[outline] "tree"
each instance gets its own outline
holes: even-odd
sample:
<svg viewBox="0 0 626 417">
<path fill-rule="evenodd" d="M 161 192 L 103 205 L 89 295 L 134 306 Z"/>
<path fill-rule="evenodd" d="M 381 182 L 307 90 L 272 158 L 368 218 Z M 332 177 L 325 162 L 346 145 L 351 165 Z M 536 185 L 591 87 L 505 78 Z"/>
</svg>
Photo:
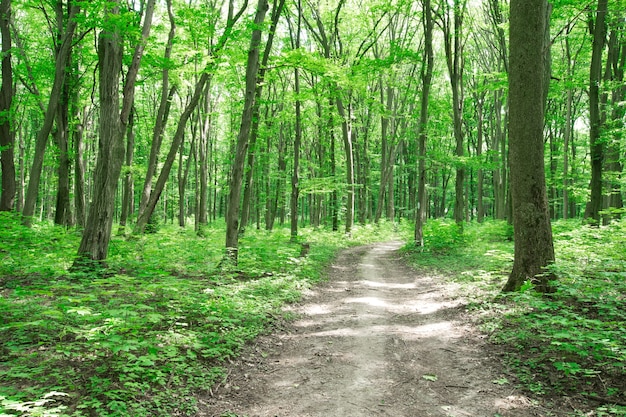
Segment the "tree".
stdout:
<svg viewBox="0 0 626 417">
<path fill-rule="evenodd" d="M 427 199 L 425 198 L 426 186 L 426 145 L 428 134 L 427 128 L 428 118 L 428 104 L 434 64 L 433 49 L 433 25 L 431 4 L 430 0 L 423 0 L 423 11 L 424 39 L 426 61 L 423 65 L 421 74 L 422 84 L 422 89 L 419 128 L 418 161 L 418 203 L 416 214 L 414 240 L 416 245 L 420 246 L 424 246 L 423 233 L 423 225 L 426 213 L 426 207 Z"/>
<path fill-rule="evenodd" d="M 601 137 L 601 128 L 600 88 L 602 73 L 602 57 L 605 47 L 607 30 L 606 25 L 606 19 L 608 0 L 598 0 L 595 19 L 590 16 L 589 28 L 593 38 L 592 55 L 589 76 L 589 108 L 591 172 L 590 191 L 590 198 L 585 211 L 585 218 L 598 223 L 600 219 L 600 212 L 602 205 L 602 176 L 605 144 Z"/>
<path fill-rule="evenodd" d="M 73 46 L 74 34 L 77 24 L 76 18 L 80 10 L 80 5 L 76 4 L 72 4 L 68 15 L 66 28 L 63 36 L 59 41 L 59 47 L 56 55 L 54 81 L 44 116 L 44 122 L 37 134 L 35 149 L 28 187 L 23 210 L 23 221 L 25 225 L 30 225 L 32 221 L 38 194 L 44 160 L 45 150 L 47 146 L 48 137 L 52 129 L 54 121 L 57 116 L 57 111 L 63 92 L 67 70 L 67 64 Z"/>
<path fill-rule="evenodd" d="M 9 211 L 13 209 L 14 201 L 16 193 L 16 185 L 14 155 L 15 132 L 12 123 L 13 76 L 12 72 L 11 55 L 11 35 L 10 31 L 11 9 L 11 0 L 2 0 L 0 3 L 0 34 L 2 38 L 2 52 L 1 73 L 2 79 L 0 89 L 0 158 L 2 178 L 2 188 L 0 192 L 0 211 Z"/>
<path fill-rule="evenodd" d="M 125 154 L 125 145 L 124 138 L 128 127 L 130 115 L 134 102 L 135 86 L 145 46 L 148 39 L 156 0 L 149 0 L 146 6 L 141 36 L 135 48 L 125 79 L 121 109 L 119 93 L 120 85 L 120 74 L 122 67 L 122 42 L 121 25 L 118 19 L 120 14 L 120 5 L 119 0 L 108 3 L 105 25 L 99 36 L 98 44 L 100 119 L 98 156 L 94 176 L 94 193 L 87 220 L 78 251 L 78 256 L 74 263 L 75 268 L 87 267 L 94 261 L 100 262 L 106 259 L 111 235 L 112 224 L 115 211 L 115 198 Z"/>
<path fill-rule="evenodd" d="M 244 107 L 241 119 L 241 123 L 236 145 L 235 158 L 232 165 L 226 221 L 226 254 L 229 260 L 236 264 L 237 260 L 241 188 L 242 188 L 244 166 L 248 149 L 250 129 L 252 122 L 252 115 L 259 68 L 262 27 L 269 5 L 267 0 L 259 0 L 254 22 L 254 28 L 251 39 L 246 70 L 246 81 Z"/>
<path fill-rule="evenodd" d="M 554 253 L 545 180 L 543 133 L 546 96 L 549 80 L 549 56 L 547 52 L 549 44 L 546 34 L 549 29 L 549 10 L 546 0 L 511 0 L 510 34 L 509 93 L 510 118 L 509 123 L 511 182 L 515 250 L 513 268 L 503 291 L 514 291 L 520 288 L 525 281 L 529 280 L 534 283 L 537 290 L 545 292 L 550 289 L 549 280 L 552 276 L 546 271 L 546 267 L 554 260 Z"/>
<path fill-rule="evenodd" d="M 446 60 L 452 93 L 453 120 L 455 143 L 455 154 L 459 159 L 456 170 L 454 215 L 457 225 L 462 226 L 465 219 L 465 211 L 466 207 L 464 191 L 465 171 L 462 159 L 464 155 L 463 110 L 463 79 L 464 61 L 463 56 L 464 42 L 462 29 L 467 5 L 465 0 L 454 0 L 451 12 L 448 0 L 441 2 L 445 12 L 440 17 L 440 22 L 444 35 L 444 45 Z"/>
</svg>

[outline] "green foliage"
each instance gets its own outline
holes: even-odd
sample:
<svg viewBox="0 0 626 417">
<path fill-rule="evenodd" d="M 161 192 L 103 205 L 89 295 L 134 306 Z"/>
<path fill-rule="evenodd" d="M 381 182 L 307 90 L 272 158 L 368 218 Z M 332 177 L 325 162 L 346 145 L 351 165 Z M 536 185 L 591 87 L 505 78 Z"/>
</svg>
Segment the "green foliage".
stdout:
<svg viewBox="0 0 626 417">
<path fill-rule="evenodd" d="M 112 239 L 107 271 L 65 273 L 76 253 L 77 235 L 64 229 L 38 224 L 32 230 L 21 226 L 17 217 L 2 213 L 0 232 L 0 254 L 3 258 L 0 280 L 0 415 L 57 416 L 145 416 L 196 415 L 196 395 L 209 390 L 223 376 L 222 363 L 237 354 L 246 342 L 268 329 L 281 313 L 280 306 L 300 299 L 302 289 L 323 278 L 324 269 L 339 247 L 395 237 L 394 224 L 384 222 L 377 226 L 355 227 L 352 237 L 323 230 L 302 229 L 298 242 L 291 242 L 289 229 L 279 229 L 272 233 L 250 230 L 241 241 L 239 266 L 218 267 L 222 254 L 223 223 L 205 228 L 203 239 L 192 230 L 163 226 L 157 234 Z M 302 257 L 303 241 L 309 251 Z"/>
<path fill-rule="evenodd" d="M 626 221 L 616 221 L 605 227 L 590 227 L 582 225 L 580 220 L 555 221 L 553 229 L 557 261 L 551 268 L 557 277 L 554 293 L 543 295 L 534 291 L 532 284 L 524 285 L 520 292 L 506 295 L 499 294 L 512 264 L 512 229 L 504 222 L 489 221 L 481 225 L 473 224 L 465 228 L 464 242 L 450 245 L 445 252 L 429 251 L 418 252 L 407 250 L 407 257 L 421 267 L 428 267 L 450 276 L 460 287 L 460 291 L 468 301 L 467 308 L 480 317 L 482 329 L 507 352 L 506 361 L 522 385 L 535 394 L 556 395 L 581 395 L 582 399 L 595 398 L 601 403 L 624 403 L 626 396 L 626 303 L 626 253 L 623 249 L 623 243 L 626 239 Z M 596 413 L 603 416 L 624 415 L 624 407 L 607 405 L 597 409 Z M 442 230 L 440 224 L 427 230 Z"/>
</svg>

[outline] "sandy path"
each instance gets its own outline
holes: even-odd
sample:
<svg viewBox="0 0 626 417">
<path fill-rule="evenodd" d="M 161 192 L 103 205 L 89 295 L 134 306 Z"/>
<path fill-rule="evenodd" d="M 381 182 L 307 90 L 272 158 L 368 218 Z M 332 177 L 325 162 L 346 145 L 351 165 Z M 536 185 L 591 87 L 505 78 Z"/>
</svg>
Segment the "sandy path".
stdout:
<svg viewBox="0 0 626 417">
<path fill-rule="evenodd" d="M 481 337 L 464 318 L 464 310 L 459 298 L 451 298 L 447 287 L 435 277 L 420 274 L 404 265 L 398 251 L 400 241 L 350 249 L 342 252 L 331 269 L 329 281 L 312 291 L 301 304 L 292 307 L 301 317 L 278 334 L 262 337 L 233 367 L 227 380 L 214 395 L 201 401 L 201 416 L 293 417 L 366 416 L 422 417 L 433 416 L 507 416 L 516 417 L 545 415 L 530 400 L 518 394 L 513 386 L 493 383 L 502 377 L 497 371 L 498 361 L 486 356 Z"/>
</svg>

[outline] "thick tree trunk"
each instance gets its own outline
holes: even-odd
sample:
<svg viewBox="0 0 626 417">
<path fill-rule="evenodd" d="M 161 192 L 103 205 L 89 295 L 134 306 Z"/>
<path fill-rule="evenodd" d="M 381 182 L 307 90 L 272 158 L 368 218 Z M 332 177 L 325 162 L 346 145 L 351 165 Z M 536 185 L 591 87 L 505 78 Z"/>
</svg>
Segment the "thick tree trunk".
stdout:
<svg viewBox="0 0 626 417">
<path fill-rule="evenodd" d="M 244 109 L 242 114 L 240 130 L 238 135 L 234 161 L 232 167 L 231 178 L 229 186 L 229 195 L 226 219 L 226 254 L 229 260 L 235 264 L 237 263 L 240 204 L 243 175 L 244 168 L 248 147 L 250 130 L 252 121 L 252 113 L 259 69 L 259 51 L 262 33 L 261 28 L 269 6 L 267 0 L 259 0 L 255 17 L 253 34 L 251 40 L 246 71 L 246 80 Z"/>
<path fill-rule="evenodd" d="M 94 184 L 93 199 L 89 209 L 89 213 L 78 252 L 78 258 L 74 264 L 74 268 L 81 268 L 90 267 L 91 261 L 103 261 L 107 256 L 113 218 L 114 205 L 117 187 L 117 182 L 124 159 L 124 128 L 120 118 L 119 81 L 122 62 L 122 44 L 119 28 L 112 31 L 103 31 L 100 35 L 98 45 L 100 124 L 98 157 L 94 175 Z M 120 9 L 116 6 L 111 10 L 113 15 L 118 13 Z"/>
<path fill-rule="evenodd" d="M 109 25 L 112 29 L 102 31 L 99 37 L 98 50 L 99 75 L 100 123 L 98 157 L 94 174 L 94 192 L 86 224 L 78 251 L 78 256 L 74 263 L 74 268 L 93 268 L 93 262 L 103 261 L 107 258 L 115 207 L 115 201 L 118 182 L 124 161 L 125 149 L 124 137 L 134 101 L 135 86 L 141 60 L 150 31 L 155 0 L 149 0 L 146 9 L 142 31 L 142 37 L 134 52 L 125 80 L 121 111 L 119 98 L 120 76 L 122 61 L 122 41 L 119 29 L 114 25 Z M 119 2 L 112 2 L 110 12 L 111 19 L 119 13 Z"/>
<path fill-rule="evenodd" d="M 503 291 L 513 291 L 519 289 L 529 279 L 538 291 L 550 291 L 549 279 L 554 278 L 545 269 L 554 259 L 554 254 L 545 180 L 543 128 L 544 124 L 545 95 L 548 85 L 545 75 L 548 64 L 546 50 L 549 46 L 544 35 L 549 25 L 547 0 L 511 0 L 509 96 L 510 116 L 509 123 L 511 183 L 515 249 L 513 269 Z"/>
<path fill-rule="evenodd" d="M 13 129 L 11 120 L 13 91 L 13 78 L 11 60 L 11 50 L 12 46 L 11 41 L 10 25 L 11 15 L 11 0 L 2 0 L 0 3 L 0 35 L 2 39 L 2 55 L 1 70 L 2 82 L 0 88 L 0 128 L 0 160 L 2 189 L 0 191 L 0 211 L 8 211 L 13 210 L 16 192 L 16 173 L 14 161 L 15 133 Z"/>
</svg>

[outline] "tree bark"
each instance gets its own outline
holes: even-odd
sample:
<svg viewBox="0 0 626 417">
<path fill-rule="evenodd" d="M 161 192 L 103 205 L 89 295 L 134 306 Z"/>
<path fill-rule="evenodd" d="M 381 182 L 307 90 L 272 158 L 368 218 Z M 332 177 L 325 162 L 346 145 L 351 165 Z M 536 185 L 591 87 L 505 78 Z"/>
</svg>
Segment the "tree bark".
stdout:
<svg viewBox="0 0 626 417">
<path fill-rule="evenodd" d="M 129 217 L 132 212 L 134 189 L 134 182 L 132 172 L 132 167 L 134 155 L 135 137 L 134 124 L 135 114 L 135 110 L 132 110 L 129 116 L 129 121 L 126 136 L 125 169 L 123 184 L 122 201 L 121 213 L 120 217 L 118 233 L 123 235 L 125 232 L 125 228 Z"/>
<path fill-rule="evenodd" d="M 70 10 L 64 35 L 56 58 L 54 80 L 47 107 L 44 116 L 44 122 L 36 137 L 35 150 L 32 166 L 30 172 L 30 178 L 25 198 L 23 213 L 23 223 L 28 226 L 31 225 L 39 190 L 45 152 L 49 136 L 57 113 L 57 109 L 61 98 L 63 88 L 65 81 L 68 59 L 72 49 L 74 34 L 77 24 L 75 17 L 80 12 L 80 6 L 72 3 Z"/>
<path fill-rule="evenodd" d="M 300 190 L 299 189 L 299 170 L 300 152 L 302 137 L 302 122 L 300 92 L 300 73 L 297 67 L 294 70 L 294 83 L 295 105 L 295 136 L 293 153 L 294 157 L 293 164 L 293 169 L 291 181 L 291 188 L 290 211 L 291 215 L 290 222 L 290 238 L 292 242 L 296 242 L 298 235 L 298 202 Z M 295 49 L 300 49 L 302 11 L 301 0 L 298 0 L 298 21 L 296 29 Z"/>
<path fill-rule="evenodd" d="M 463 78 L 463 53 L 462 30 L 466 4 L 466 0 L 454 0 L 453 4 L 445 3 L 446 10 L 441 23 L 444 34 L 444 46 L 448 71 L 452 93 L 453 121 L 455 144 L 455 156 L 458 157 L 455 182 L 455 196 L 454 215 L 456 224 L 461 227 L 465 219 L 465 196 L 464 192 L 465 170 L 463 159 L 464 154 L 463 115 L 463 92 L 462 88 Z M 450 16 L 450 6 L 452 6 L 452 16 Z"/>
<path fill-rule="evenodd" d="M 347 192 L 346 201 L 345 226 L 345 233 L 350 234 L 353 223 L 354 215 L 354 197 L 355 193 L 354 178 L 354 159 L 352 138 L 351 109 L 349 106 L 347 112 L 342 98 L 338 96 L 335 100 L 336 106 L 337 104 L 338 113 L 341 118 L 342 135 L 344 146 L 346 169 Z M 341 95 L 341 89 L 337 92 Z"/>
<path fill-rule="evenodd" d="M 252 123 L 250 132 L 249 149 L 247 159 L 247 164 L 246 175 L 244 183 L 244 193 L 241 212 L 241 220 L 239 228 L 239 234 L 243 235 L 249 221 L 253 176 L 255 160 L 256 144 L 258 136 L 258 131 L 260 123 L 260 102 L 262 95 L 265 76 L 274 39 L 277 25 L 284 6 L 285 0 L 280 0 L 274 3 L 272 14 L 272 21 L 265 47 L 262 60 L 258 71 L 257 82 L 253 107 L 252 112 Z"/>
<path fill-rule="evenodd" d="M 267 0 L 259 0 L 254 22 L 254 28 L 251 39 L 246 70 L 246 80 L 244 109 L 242 114 L 240 130 L 238 135 L 234 161 L 232 167 L 226 221 L 226 255 L 230 262 L 237 264 L 237 259 L 239 225 L 240 201 L 244 166 L 248 148 L 250 129 L 252 121 L 252 113 L 259 69 L 259 52 L 262 33 L 261 27 L 269 6 Z"/>
<path fill-rule="evenodd" d="M 545 269 L 554 259 L 554 254 L 545 180 L 543 129 L 544 125 L 545 93 L 548 87 L 546 76 L 549 43 L 546 42 L 545 32 L 548 28 L 548 6 L 545 0 L 512 0 L 510 25 L 509 122 L 511 185 L 515 245 L 513 269 L 503 291 L 516 291 L 527 281 L 531 281 L 538 291 L 546 292 L 550 290 L 549 280 L 554 277 Z"/>
<path fill-rule="evenodd" d="M 2 54 L 1 71 L 2 80 L 0 88 L 0 160 L 2 188 L 0 192 L 0 211 L 13 211 L 16 192 L 16 174 L 14 158 L 15 136 L 12 120 L 13 77 L 11 59 L 11 50 L 12 46 L 10 29 L 11 11 L 11 0 L 2 0 L 0 3 L 0 35 L 2 39 Z"/>
<path fill-rule="evenodd" d="M 125 149 L 124 138 L 134 101 L 135 85 L 144 49 L 149 36 L 155 4 L 155 0 L 149 0 L 146 7 L 141 39 L 136 46 L 125 80 L 121 110 L 119 97 L 120 77 L 122 62 L 122 40 L 119 27 L 109 22 L 109 27 L 100 33 L 98 46 L 100 115 L 100 124 L 98 156 L 94 174 L 94 192 L 86 224 L 73 268 L 77 269 L 94 267 L 93 262 L 100 263 L 107 258 L 115 207 L 115 200 L 118 182 L 124 161 Z M 114 19 L 119 12 L 119 0 L 110 3 L 109 19 Z"/>
<path fill-rule="evenodd" d="M 177 86 L 169 87 L 169 61 L 171 54 L 176 31 L 176 26 L 172 9 L 171 0 L 167 0 L 167 8 L 170 25 L 170 28 L 164 54 L 164 60 L 165 64 L 162 71 L 162 83 L 161 96 L 157 113 L 152 132 L 152 139 L 146 174 L 140 200 L 138 217 L 142 215 L 145 210 L 152 191 L 152 185 L 154 177 L 156 173 L 158 156 L 160 151 L 163 138 L 163 133 L 167 123 L 173 97 L 177 90 Z"/>
<path fill-rule="evenodd" d="M 602 180 L 605 145 L 601 137 L 602 128 L 601 123 L 600 94 L 600 89 L 602 70 L 602 57 L 605 46 L 607 30 L 606 25 L 606 19 L 608 0 L 598 0 L 595 20 L 590 16 L 590 31 L 593 37 L 592 52 L 589 81 L 589 98 L 590 146 L 591 168 L 590 197 L 584 215 L 585 219 L 597 224 L 600 220 L 600 212 L 602 205 Z"/>
<path fill-rule="evenodd" d="M 70 178 L 71 160 L 69 155 L 70 113 L 70 98 L 72 94 L 72 75 L 71 72 L 65 76 L 56 113 L 56 129 L 55 136 L 56 142 L 59 152 L 59 163 L 57 169 L 57 193 L 54 223 L 58 225 L 67 226 L 71 226 L 72 222 L 72 218 L 70 204 Z M 55 7 L 57 26 L 57 30 L 59 38 L 58 47 L 61 45 L 63 29 L 65 24 L 64 4 L 62 0 L 58 0 Z M 67 57 L 66 67 L 71 68 L 72 55 L 71 50 Z"/>
<path fill-rule="evenodd" d="M 426 147 L 428 135 L 428 108 L 431 82 L 434 64 L 433 39 L 433 26 L 431 0 L 423 0 L 423 10 L 424 42 L 426 61 L 423 65 L 421 72 L 422 86 L 419 128 L 418 161 L 418 197 L 415 224 L 414 242 L 417 246 L 424 247 L 423 226 L 426 216 L 426 200 L 425 196 L 426 188 Z"/>
<path fill-rule="evenodd" d="M 86 222 L 85 213 L 85 193 L 84 189 L 85 183 L 85 165 L 83 156 L 84 152 L 84 125 L 86 116 L 84 108 L 81 117 L 81 122 L 77 124 L 73 133 L 74 153 L 74 200 L 76 220 L 76 224 L 79 228 L 83 228 Z"/>
</svg>

